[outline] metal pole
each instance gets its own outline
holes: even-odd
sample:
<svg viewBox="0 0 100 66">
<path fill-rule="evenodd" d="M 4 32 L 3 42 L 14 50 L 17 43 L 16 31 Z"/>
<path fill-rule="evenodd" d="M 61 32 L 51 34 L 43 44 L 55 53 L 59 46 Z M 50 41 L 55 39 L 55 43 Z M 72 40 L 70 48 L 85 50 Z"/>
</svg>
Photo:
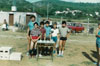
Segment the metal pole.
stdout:
<svg viewBox="0 0 100 66">
<path fill-rule="evenodd" d="M 89 19 L 88 17 L 88 20 L 87 31 L 89 35 Z"/>
<path fill-rule="evenodd" d="M 13 0 L 13 6 L 16 6 L 16 0 Z"/>
<path fill-rule="evenodd" d="M 47 5 L 47 19 L 48 21 L 49 13 L 49 2 Z"/>
<path fill-rule="evenodd" d="M 61 19 L 61 23 L 63 19 L 63 18 L 62 16 Z"/>
</svg>

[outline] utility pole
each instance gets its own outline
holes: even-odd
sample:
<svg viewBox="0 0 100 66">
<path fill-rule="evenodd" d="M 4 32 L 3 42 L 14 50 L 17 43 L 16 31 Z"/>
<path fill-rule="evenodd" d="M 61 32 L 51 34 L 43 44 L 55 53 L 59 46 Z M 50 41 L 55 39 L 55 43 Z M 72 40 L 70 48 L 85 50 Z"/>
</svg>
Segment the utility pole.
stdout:
<svg viewBox="0 0 100 66">
<path fill-rule="evenodd" d="M 47 8 L 47 21 L 49 17 L 49 3 L 48 1 Z"/>
<path fill-rule="evenodd" d="M 11 5 L 16 6 L 16 0 L 13 0 L 13 4 Z"/>
<path fill-rule="evenodd" d="M 89 23 L 90 19 L 88 18 L 87 30 L 88 33 L 86 34 L 89 34 Z"/>
</svg>

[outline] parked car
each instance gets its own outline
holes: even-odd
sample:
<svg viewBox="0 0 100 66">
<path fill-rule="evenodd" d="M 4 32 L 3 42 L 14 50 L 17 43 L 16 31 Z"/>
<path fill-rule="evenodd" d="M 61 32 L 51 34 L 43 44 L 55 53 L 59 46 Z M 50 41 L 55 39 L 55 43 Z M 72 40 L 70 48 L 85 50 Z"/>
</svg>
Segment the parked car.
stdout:
<svg viewBox="0 0 100 66">
<path fill-rule="evenodd" d="M 68 25 L 67 25 L 70 30 L 71 28 L 72 33 L 76 33 L 83 32 L 85 28 L 83 26 L 81 23 L 68 23 Z"/>
</svg>

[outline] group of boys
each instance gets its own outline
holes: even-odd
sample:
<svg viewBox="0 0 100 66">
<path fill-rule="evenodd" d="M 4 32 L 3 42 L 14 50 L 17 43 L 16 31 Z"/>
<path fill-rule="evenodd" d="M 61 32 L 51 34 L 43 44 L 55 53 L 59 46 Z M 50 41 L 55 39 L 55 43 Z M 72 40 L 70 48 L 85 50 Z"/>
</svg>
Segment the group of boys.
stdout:
<svg viewBox="0 0 100 66">
<path fill-rule="evenodd" d="M 36 52 L 37 42 L 39 40 L 53 40 L 55 42 L 54 47 L 55 47 L 53 53 L 56 53 L 56 47 L 57 49 L 56 44 L 59 43 L 59 47 L 57 48 L 59 48 L 59 52 L 57 56 L 59 57 L 63 57 L 64 49 L 66 42 L 66 41 L 70 34 L 70 30 L 68 28 L 66 24 L 66 21 L 62 21 L 62 28 L 61 26 L 58 30 L 57 25 L 56 21 L 53 25 L 53 28 L 51 28 L 49 24 L 51 22 L 47 21 L 44 21 L 46 22 L 42 21 L 40 23 L 40 27 L 36 21 L 35 23 L 35 19 L 36 19 L 34 15 L 29 18 L 31 19 L 30 22 L 28 24 L 28 36 L 27 36 L 29 43 L 27 47 L 27 52 L 28 50 L 27 55 L 33 56 L 32 55 L 32 53 Z M 40 51 L 42 51 L 43 54 L 45 51 L 44 49 L 43 51 L 43 47 Z M 41 52 L 40 55 L 41 57 Z M 46 52 L 47 54 L 47 51 Z"/>
</svg>

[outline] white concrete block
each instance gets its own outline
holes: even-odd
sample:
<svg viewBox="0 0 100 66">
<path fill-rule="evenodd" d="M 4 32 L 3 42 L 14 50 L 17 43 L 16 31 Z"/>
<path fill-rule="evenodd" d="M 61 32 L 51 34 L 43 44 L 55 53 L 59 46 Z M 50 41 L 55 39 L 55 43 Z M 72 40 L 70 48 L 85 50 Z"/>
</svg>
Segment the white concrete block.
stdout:
<svg viewBox="0 0 100 66">
<path fill-rule="evenodd" d="M 22 55 L 22 53 L 15 52 L 10 55 L 10 60 L 14 60 L 21 61 Z"/>
<path fill-rule="evenodd" d="M 6 55 L 10 55 L 11 53 L 11 51 L 12 47 L 0 47 L 0 55 L 5 54 Z"/>
<path fill-rule="evenodd" d="M 0 55 L 0 60 L 9 60 L 10 59 L 10 55 L 7 55 L 3 54 L 5 55 Z"/>
</svg>

